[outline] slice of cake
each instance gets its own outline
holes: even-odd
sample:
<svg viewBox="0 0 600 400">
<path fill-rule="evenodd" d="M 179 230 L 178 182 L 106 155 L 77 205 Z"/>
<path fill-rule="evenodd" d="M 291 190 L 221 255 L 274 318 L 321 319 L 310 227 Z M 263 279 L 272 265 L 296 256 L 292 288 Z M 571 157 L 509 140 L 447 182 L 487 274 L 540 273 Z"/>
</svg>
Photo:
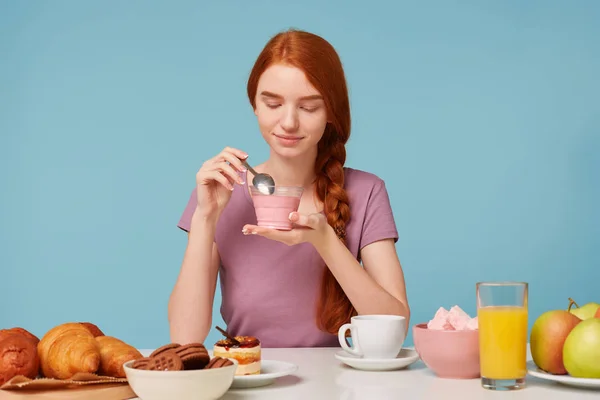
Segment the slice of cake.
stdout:
<svg viewBox="0 0 600 400">
<path fill-rule="evenodd" d="M 237 360 L 238 364 L 235 375 L 237 376 L 246 375 L 260 374 L 261 366 L 261 347 L 260 342 L 256 337 L 250 336 L 235 336 L 234 338 L 240 343 L 236 343 L 230 339 L 222 339 L 215 343 L 213 351 L 213 356 L 216 357 L 231 358 Z"/>
</svg>

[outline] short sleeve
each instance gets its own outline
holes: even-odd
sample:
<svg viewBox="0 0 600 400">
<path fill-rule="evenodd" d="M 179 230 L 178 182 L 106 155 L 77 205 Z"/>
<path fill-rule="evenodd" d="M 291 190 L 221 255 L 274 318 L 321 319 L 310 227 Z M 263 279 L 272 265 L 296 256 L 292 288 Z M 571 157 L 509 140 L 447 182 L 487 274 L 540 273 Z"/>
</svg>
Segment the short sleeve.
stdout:
<svg viewBox="0 0 600 400">
<path fill-rule="evenodd" d="M 187 204 L 183 211 L 177 226 L 181 229 L 187 232 L 190 230 L 192 217 L 196 208 L 197 202 L 197 193 L 195 187 L 190 196 Z"/>
<path fill-rule="evenodd" d="M 360 243 L 360 249 L 376 241 L 387 239 L 394 239 L 395 244 L 398 240 L 398 234 L 391 206 L 389 196 L 384 181 L 379 178 L 374 186 L 367 204 Z"/>
</svg>

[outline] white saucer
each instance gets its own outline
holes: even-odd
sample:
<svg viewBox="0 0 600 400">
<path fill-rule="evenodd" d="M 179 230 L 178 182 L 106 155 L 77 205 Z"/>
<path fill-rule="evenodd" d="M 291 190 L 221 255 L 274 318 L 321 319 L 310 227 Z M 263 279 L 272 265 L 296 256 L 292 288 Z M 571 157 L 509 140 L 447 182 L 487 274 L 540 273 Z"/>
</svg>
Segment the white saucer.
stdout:
<svg viewBox="0 0 600 400">
<path fill-rule="evenodd" d="M 593 388 L 600 389 L 600 379 L 584 378 L 578 378 L 572 377 L 568 375 L 554 375 L 546 372 L 538 368 L 533 361 L 528 361 L 527 364 L 528 372 L 529 374 L 538 378 L 557 382 L 565 385 L 584 388 Z"/>
<path fill-rule="evenodd" d="M 371 359 L 358 357 L 350 354 L 342 350 L 336 353 L 335 354 L 335 358 L 352 367 L 360 370 L 377 371 L 388 371 L 401 369 L 410 365 L 419 360 L 419 356 L 414 349 L 403 348 L 395 359 Z"/>
<path fill-rule="evenodd" d="M 271 360 L 263 360 L 261 362 L 261 370 L 260 374 L 239 376 L 235 376 L 232 383 L 231 388 L 248 388 L 264 386 L 271 384 L 275 381 L 276 378 L 288 375 L 296 371 L 298 367 L 297 365 L 287 362 Z"/>
</svg>

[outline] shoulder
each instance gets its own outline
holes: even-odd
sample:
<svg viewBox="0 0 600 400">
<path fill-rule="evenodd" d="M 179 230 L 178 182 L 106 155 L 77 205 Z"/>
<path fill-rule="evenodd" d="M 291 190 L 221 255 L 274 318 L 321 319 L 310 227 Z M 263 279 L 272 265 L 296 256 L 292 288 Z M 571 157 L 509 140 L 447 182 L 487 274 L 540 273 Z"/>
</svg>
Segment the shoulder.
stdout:
<svg viewBox="0 0 600 400">
<path fill-rule="evenodd" d="M 368 209 L 372 207 L 378 207 L 384 204 L 389 204 L 389 199 L 388 192 L 384 180 L 376 174 L 358 169 L 344 167 L 344 178 L 345 176 L 344 188 L 347 194 L 349 202 L 354 211 L 362 209 Z"/>
<path fill-rule="evenodd" d="M 359 190 L 365 192 L 371 192 L 371 191 L 385 186 L 385 183 L 382 178 L 373 173 L 348 167 L 344 167 L 344 172 L 345 190 L 353 192 Z"/>
<path fill-rule="evenodd" d="M 349 244 L 360 250 L 365 246 L 379 240 L 392 238 L 397 241 L 398 236 L 391 204 L 385 182 L 382 178 L 373 173 L 351 168 L 345 168 L 345 189 L 348 196 L 351 217 L 347 229 Z"/>
</svg>

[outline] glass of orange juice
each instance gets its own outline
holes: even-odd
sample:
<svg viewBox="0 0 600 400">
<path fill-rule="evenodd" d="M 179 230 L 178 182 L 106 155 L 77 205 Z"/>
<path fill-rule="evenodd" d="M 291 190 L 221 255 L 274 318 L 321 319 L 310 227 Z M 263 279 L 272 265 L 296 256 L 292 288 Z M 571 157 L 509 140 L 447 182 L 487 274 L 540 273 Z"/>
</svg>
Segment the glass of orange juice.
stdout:
<svg viewBox="0 0 600 400">
<path fill-rule="evenodd" d="M 480 358 L 481 383 L 484 388 L 492 390 L 517 390 L 525 387 L 528 322 L 528 284 L 524 282 L 480 282 L 476 284 Z"/>
</svg>

